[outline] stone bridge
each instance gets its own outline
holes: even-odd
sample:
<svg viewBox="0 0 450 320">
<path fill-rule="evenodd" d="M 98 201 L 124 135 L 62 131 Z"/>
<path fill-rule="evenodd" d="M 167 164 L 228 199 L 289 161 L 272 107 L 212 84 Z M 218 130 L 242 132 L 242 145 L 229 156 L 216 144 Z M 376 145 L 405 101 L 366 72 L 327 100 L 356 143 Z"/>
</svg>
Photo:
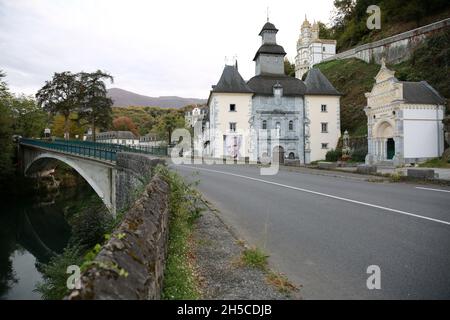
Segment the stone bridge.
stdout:
<svg viewBox="0 0 450 320">
<path fill-rule="evenodd" d="M 165 162 L 161 157 L 167 155 L 167 150 L 162 147 L 130 147 L 113 144 L 79 141 L 55 140 L 51 141 L 31 139 L 21 139 L 19 145 L 19 155 L 24 174 L 28 176 L 38 176 L 55 168 L 59 162 L 63 162 L 78 172 L 89 184 L 101 199 L 110 212 L 114 215 L 128 206 L 133 199 L 136 189 L 147 184 L 154 168 L 159 163 Z"/>
</svg>

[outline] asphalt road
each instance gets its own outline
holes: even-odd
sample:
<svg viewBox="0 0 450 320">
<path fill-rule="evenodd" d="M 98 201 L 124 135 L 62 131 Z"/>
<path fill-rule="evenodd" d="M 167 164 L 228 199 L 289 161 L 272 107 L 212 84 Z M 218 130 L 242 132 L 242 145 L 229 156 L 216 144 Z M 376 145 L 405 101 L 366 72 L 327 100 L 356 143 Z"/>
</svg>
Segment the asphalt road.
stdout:
<svg viewBox="0 0 450 320">
<path fill-rule="evenodd" d="M 284 171 L 272 176 L 261 176 L 257 167 L 243 165 L 181 165 L 172 167 L 190 180 L 200 180 L 199 189 L 221 212 L 223 220 L 233 228 L 241 238 L 265 250 L 270 256 L 271 265 L 301 287 L 301 296 L 305 299 L 450 299 L 450 188 L 400 183 L 377 183 L 339 177 Z M 372 265 L 379 266 L 381 273 L 381 289 L 368 290 L 366 282 L 369 276 L 366 269 Z M 419 189 L 419 187 L 441 190 Z"/>
</svg>

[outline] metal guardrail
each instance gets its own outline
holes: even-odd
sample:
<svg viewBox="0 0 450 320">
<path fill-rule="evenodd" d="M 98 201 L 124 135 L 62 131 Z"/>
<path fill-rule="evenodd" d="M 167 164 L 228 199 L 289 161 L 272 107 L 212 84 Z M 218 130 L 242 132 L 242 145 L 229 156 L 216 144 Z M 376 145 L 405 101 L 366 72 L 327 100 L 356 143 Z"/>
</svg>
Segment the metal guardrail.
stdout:
<svg viewBox="0 0 450 320">
<path fill-rule="evenodd" d="M 148 154 L 158 156 L 168 156 L 168 148 L 163 146 L 145 146 L 137 145 L 129 146 L 117 144 L 102 143 L 90 141 L 70 140 L 57 139 L 53 140 L 40 140 L 34 139 L 22 138 L 19 140 L 23 143 L 42 147 L 83 156 L 96 158 L 101 160 L 116 161 L 116 156 L 117 152 L 130 152 Z"/>
<path fill-rule="evenodd" d="M 19 140 L 21 144 L 22 143 L 55 150 L 75 154 L 80 155 L 86 157 L 91 157 L 102 160 L 112 161 L 116 161 L 116 156 L 117 150 L 105 148 L 98 148 L 94 146 L 90 145 L 74 144 L 69 142 L 63 143 L 65 142 L 46 140 L 40 140 L 23 138 Z"/>
</svg>

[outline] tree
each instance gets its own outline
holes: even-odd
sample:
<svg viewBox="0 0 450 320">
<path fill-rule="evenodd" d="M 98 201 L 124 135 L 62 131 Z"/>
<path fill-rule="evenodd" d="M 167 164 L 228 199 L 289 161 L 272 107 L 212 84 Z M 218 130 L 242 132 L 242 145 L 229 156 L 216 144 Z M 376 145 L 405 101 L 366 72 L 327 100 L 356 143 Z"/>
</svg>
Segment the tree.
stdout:
<svg viewBox="0 0 450 320">
<path fill-rule="evenodd" d="M 96 139 L 96 128 L 106 129 L 111 125 L 112 115 L 112 108 L 113 102 L 111 98 L 107 97 L 107 92 L 104 80 L 109 80 L 113 83 L 113 77 L 109 74 L 100 70 L 90 73 L 82 72 L 78 74 L 79 78 L 79 87 L 78 91 L 79 97 L 79 108 L 78 113 L 79 119 L 87 121 L 92 126 L 93 140 L 94 142 Z"/>
<path fill-rule="evenodd" d="M 135 124 L 130 118 L 125 116 L 121 116 L 113 120 L 113 127 L 115 130 L 122 131 L 131 131 L 134 135 L 138 136 L 138 132 L 137 128 Z"/>
<path fill-rule="evenodd" d="M 13 132 L 14 134 L 26 137 L 39 137 L 42 135 L 45 128 L 47 124 L 47 115 L 42 108 L 38 106 L 33 98 L 22 95 L 20 96 L 13 96 L 10 103 L 13 122 L 12 124 Z"/>
<path fill-rule="evenodd" d="M 330 28 L 329 28 L 323 23 L 319 21 L 317 24 L 318 24 L 319 30 L 319 38 L 324 39 L 333 39 L 333 30 Z"/>
<path fill-rule="evenodd" d="M 66 123 L 64 115 L 57 115 L 53 117 L 52 126 L 51 124 L 52 131 L 52 135 L 58 137 L 64 137 L 65 133 L 67 132 L 69 136 L 74 137 L 78 135 L 80 138 L 86 131 L 86 126 L 80 123 L 77 113 L 72 113 L 69 117 L 68 126 L 66 129 Z"/>
<path fill-rule="evenodd" d="M 284 71 L 287 76 L 295 77 L 295 64 L 291 63 L 286 57 L 284 60 Z"/>
<path fill-rule="evenodd" d="M 171 136 L 173 131 L 177 128 L 184 128 L 185 126 L 185 122 L 184 118 L 181 113 L 175 112 L 170 112 L 161 117 L 157 125 L 156 131 L 159 133 L 162 138 L 170 143 Z"/>
<path fill-rule="evenodd" d="M 69 140 L 69 117 L 73 111 L 77 110 L 79 99 L 79 85 L 76 74 L 73 74 L 69 71 L 59 73 L 55 73 L 51 81 L 46 81 L 45 85 L 37 92 L 36 96 L 38 105 L 44 108 L 44 110 L 54 115 L 59 114 L 64 117 L 64 138 Z"/>
<path fill-rule="evenodd" d="M 0 150 L 1 148 L 0 157 L 0 181 L 5 179 L 13 171 L 12 162 L 13 147 L 12 140 L 12 119 L 10 105 L 11 95 L 8 88 L 7 84 L 2 80 L 6 76 L 0 69 Z M 0 185 L 4 185 L 1 181 Z"/>
</svg>

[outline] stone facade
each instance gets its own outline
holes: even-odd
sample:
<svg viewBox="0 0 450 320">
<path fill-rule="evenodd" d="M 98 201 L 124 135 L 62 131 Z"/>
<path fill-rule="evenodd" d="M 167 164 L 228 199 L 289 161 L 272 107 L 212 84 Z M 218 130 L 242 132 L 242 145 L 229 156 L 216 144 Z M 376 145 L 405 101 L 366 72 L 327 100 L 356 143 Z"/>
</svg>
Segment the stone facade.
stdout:
<svg viewBox="0 0 450 320">
<path fill-rule="evenodd" d="M 93 264 L 81 275 L 81 289 L 73 291 L 67 299 L 72 300 L 87 299 L 102 300 L 139 300 L 160 299 L 167 253 L 168 233 L 169 201 L 170 192 L 168 183 L 162 180 L 159 176 L 155 176 L 148 185 L 143 193 L 126 214 L 122 223 L 96 257 Z"/>
<path fill-rule="evenodd" d="M 255 95 L 252 100 L 252 115 L 250 119 L 250 126 L 258 133 L 265 123 L 265 130 L 280 129 L 279 135 L 275 137 L 269 136 L 267 143 L 267 150 L 259 150 L 258 148 L 261 146 L 258 135 L 253 135 L 252 140 L 253 154 L 262 155 L 266 152 L 268 157 L 272 157 L 275 147 L 281 147 L 284 153 L 285 158 L 294 159 L 300 159 L 302 163 L 306 160 L 307 164 L 309 161 L 309 152 L 306 159 L 303 159 L 304 151 L 304 134 L 303 130 L 304 108 L 304 101 L 302 97 L 287 97 L 265 96 Z"/>
</svg>

